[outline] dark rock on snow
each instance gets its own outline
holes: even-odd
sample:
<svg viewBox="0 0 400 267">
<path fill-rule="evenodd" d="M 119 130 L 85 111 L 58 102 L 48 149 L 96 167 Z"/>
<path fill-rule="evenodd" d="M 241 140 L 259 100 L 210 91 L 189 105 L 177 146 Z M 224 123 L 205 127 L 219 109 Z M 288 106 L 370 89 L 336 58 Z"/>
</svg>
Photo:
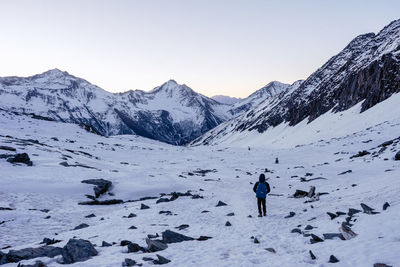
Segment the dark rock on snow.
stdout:
<svg viewBox="0 0 400 267">
<path fill-rule="evenodd" d="M 331 220 L 336 219 L 334 218 L 338 217 L 338 215 L 330 212 L 328 212 L 326 213 L 330 216 Z"/>
<path fill-rule="evenodd" d="M 400 160 L 400 151 L 396 153 L 395 156 L 395 160 Z"/>
<path fill-rule="evenodd" d="M 272 253 L 276 253 L 275 249 L 271 248 L 266 248 L 264 249 Z"/>
<path fill-rule="evenodd" d="M 57 240 L 48 238 L 44 238 L 42 242 L 40 243 L 42 244 L 51 245 L 56 243 L 61 242 L 61 240 Z"/>
<path fill-rule="evenodd" d="M 168 230 L 167 230 L 162 233 L 162 241 L 167 244 L 174 243 L 178 243 L 178 242 L 194 240 L 192 237 L 190 237 Z"/>
<path fill-rule="evenodd" d="M 342 240 L 346 240 L 345 239 L 341 233 L 324 233 L 323 236 L 326 241 L 328 239 L 331 240 L 335 238 L 338 238 Z"/>
<path fill-rule="evenodd" d="M 87 218 L 91 218 L 96 217 L 96 215 L 92 213 L 93 214 L 90 214 L 84 217 Z"/>
<path fill-rule="evenodd" d="M 148 246 L 148 248 L 151 252 L 155 252 L 165 250 L 168 246 L 168 245 L 158 240 L 153 240 L 146 238 L 146 242 Z"/>
<path fill-rule="evenodd" d="M 201 241 L 205 241 L 212 238 L 213 237 L 205 236 L 201 236 L 196 240 Z"/>
<path fill-rule="evenodd" d="M 296 191 L 293 196 L 293 197 L 298 198 L 302 198 L 307 196 L 308 194 L 308 192 L 301 190 L 296 190 Z"/>
<path fill-rule="evenodd" d="M 105 241 L 102 241 L 102 245 L 100 246 L 105 247 L 109 247 L 113 245 Z"/>
<path fill-rule="evenodd" d="M 155 260 L 154 259 L 153 264 L 157 265 L 161 265 L 166 264 L 172 261 L 164 257 L 157 254 L 156 255 L 158 259 L 159 260 Z"/>
<path fill-rule="evenodd" d="M 123 261 L 122 266 L 126 267 L 130 266 L 134 266 L 136 265 L 136 261 L 133 260 L 128 258 L 125 258 L 124 263 Z"/>
<path fill-rule="evenodd" d="M 148 252 L 144 247 L 142 247 L 136 243 L 129 243 L 128 246 L 128 253 L 132 253 L 141 251 L 145 253 Z"/>
<path fill-rule="evenodd" d="M 316 235 L 315 234 L 311 234 L 312 239 L 310 239 L 311 244 L 312 244 L 316 243 L 321 242 L 325 241 Z"/>
<path fill-rule="evenodd" d="M 232 216 L 236 215 L 232 212 L 233 213 L 229 213 L 225 216 Z"/>
<path fill-rule="evenodd" d="M 13 163 L 23 163 L 29 166 L 32 166 L 33 164 L 29 157 L 27 153 L 23 153 L 21 154 L 17 154 L 12 157 L 7 159 L 8 162 Z"/>
<path fill-rule="evenodd" d="M 175 227 L 175 229 L 182 230 L 187 228 L 190 226 L 187 224 L 183 224 L 177 227 Z"/>
<path fill-rule="evenodd" d="M 49 246 L 41 246 L 43 247 L 35 248 L 26 248 L 19 250 L 11 250 L 6 254 L 0 254 L 0 264 L 13 263 L 19 262 L 19 261 L 23 260 L 27 260 L 40 257 L 49 257 L 51 258 L 57 256 L 61 254 L 61 248 L 57 247 Z"/>
<path fill-rule="evenodd" d="M 385 202 L 383 206 L 383 210 L 385 210 L 391 205 L 387 202 Z"/>
<path fill-rule="evenodd" d="M 296 228 L 295 228 L 291 230 L 291 233 L 296 233 L 301 234 L 302 233 L 300 229 Z"/>
<path fill-rule="evenodd" d="M 131 229 L 132 230 L 137 229 L 137 227 L 132 225 L 133 226 L 131 226 L 127 229 Z"/>
<path fill-rule="evenodd" d="M 127 240 L 123 240 L 120 242 L 120 246 L 126 246 L 130 244 L 132 244 L 132 242 Z"/>
<path fill-rule="evenodd" d="M 140 209 L 142 210 L 146 209 L 150 209 L 150 207 L 142 203 Z"/>
<path fill-rule="evenodd" d="M 89 226 L 90 225 L 83 223 L 79 225 L 74 228 L 73 230 L 77 230 L 89 227 Z"/>
<path fill-rule="evenodd" d="M 83 183 L 95 185 L 94 190 L 96 198 L 105 193 L 109 190 L 112 184 L 112 182 L 104 179 L 89 179 L 81 181 Z"/>
<path fill-rule="evenodd" d="M 14 152 L 17 150 L 15 148 L 7 146 L 0 146 L 0 150 L 12 151 Z"/>
<path fill-rule="evenodd" d="M 340 261 L 333 255 L 331 255 L 329 261 L 329 263 L 336 263 Z"/>
<path fill-rule="evenodd" d="M 352 216 L 357 213 L 361 212 L 361 210 L 350 208 L 349 209 L 349 210 L 347 214 L 350 216 Z"/>
<path fill-rule="evenodd" d="M 296 213 L 291 211 L 290 213 L 289 211 L 289 215 L 288 215 L 283 218 L 290 218 L 294 216 L 295 216 Z"/>
<path fill-rule="evenodd" d="M 309 253 L 312 260 L 315 260 L 316 258 L 316 257 L 310 249 L 309 252 Z"/>
<path fill-rule="evenodd" d="M 379 212 L 374 212 L 374 209 L 363 203 L 360 204 L 362 208 L 364 213 L 369 214 L 376 214 Z"/>
<path fill-rule="evenodd" d="M 119 204 L 123 203 L 123 200 L 117 199 L 111 199 L 107 200 L 103 200 L 101 201 L 97 200 L 81 202 L 77 203 L 80 205 L 110 205 Z"/>
<path fill-rule="evenodd" d="M 223 206 L 227 206 L 227 204 L 221 201 L 219 201 L 216 206 L 217 207 Z"/>
<path fill-rule="evenodd" d="M 232 225 L 228 220 L 225 224 L 225 226 L 232 226 Z"/>
<path fill-rule="evenodd" d="M 63 262 L 67 264 L 69 264 L 77 262 L 85 261 L 94 256 L 98 255 L 98 253 L 94 247 L 89 241 L 81 239 L 70 239 L 68 242 L 62 249 Z"/>
<path fill-rule="evenodd" d="M 44 267 L 48 266 L 41 261 L 37 261 L 33 264 L 20 264 L 22 263 L 18 264 L 18 266 L 16 267 Z"/>
<path fill-rule="evenodd" d="M 156 203 L 156 204 L 161 203 L 167 202 L 171 201 L 167 198 L 161 198 L 157 200 Z"/>
</svg>

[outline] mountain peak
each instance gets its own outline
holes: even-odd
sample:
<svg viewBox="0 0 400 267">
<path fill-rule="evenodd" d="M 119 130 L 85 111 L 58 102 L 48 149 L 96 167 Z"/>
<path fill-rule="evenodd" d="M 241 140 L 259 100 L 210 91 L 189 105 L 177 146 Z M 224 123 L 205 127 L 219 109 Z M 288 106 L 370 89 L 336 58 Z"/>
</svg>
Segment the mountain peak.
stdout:
<svg viewBox="0 0 400 267">
<path fill-rule="evenodd" d="M 60 69 L 56 68 L 52 69 L 51 69 L 42 73 L 41 75 L 59 76 L 69 75 L 69 73 L 65 71 L 61 71 Z"/>
</svg>

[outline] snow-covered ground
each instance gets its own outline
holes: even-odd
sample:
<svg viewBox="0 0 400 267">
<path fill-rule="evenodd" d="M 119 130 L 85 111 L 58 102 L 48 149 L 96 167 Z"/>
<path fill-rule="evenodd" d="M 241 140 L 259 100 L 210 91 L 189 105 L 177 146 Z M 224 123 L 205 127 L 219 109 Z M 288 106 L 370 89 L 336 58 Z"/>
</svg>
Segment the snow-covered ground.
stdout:
<svg viewBox="0 0 400 267">
<path fill-rule="evenodd" d="M 393 116 L 386 120 L 385 115 L 370 120 L 370 125 L 348 126 L 335 134 L 320 136 L 322 140 L 296 147 L 292 146 L 248 147 L 176 147 L 134 136 L 116 136 L 107 138 L 89 133 L 75 125 L 44 121 L 0 112 L 0 145 L 15 147 L 18 153 L 27 152 L 33 162 L 33 166 L 13 165 L 0 158 L 1 185 L 0 190 L 0 207 L 14 210 L 0 210 L 0 249 L 3 253 L 27 247 L 38 247 L 44 237 L 63 240 L 53 246 L 64 246 L 73 236 L 95 243 L 99 255 L 72 266 L 120 266 L 126 257 L 150 267 L 154 263 L 142 261 L 143 257 L 155 257 L 155 253 L 127 253 L 127 248 L 119 245 L 121 240 L 129 240 L 145 247 L 146 235 L 160 233 L 168 229 L 196 238 L 202 235 L 214 237 L 206 241 L 189 241 L 168 245 L 167 249 L 156 253 L 172 260 L 167 266 L 330 266 L 329 257 L 334 254 L 340 261 L 336 266 L 373 266 L 376 262 L 398 267 L 400 260 L 400 161 L 394 161 L 394 154 L 400 150 L 400 142 L 398 138 L 381 153 L 380 143 L 400 137 L 400 119 Z M 199 194 L 205 198 L 180 197 L 175 201 L 156 204 L 156 199 L 105 206 L 81 206 L 78 202 L 87 200 L 84 194 L 93 194 L 92 186 L 80 181 L 94 178 L 103 178 L 113 182 L 112 197 L 126 201 L 175 191 L 184 192 L 191 189 L 193 194 Z M 358 234 L 354 239 L 344 241 L 337 239 L 311 244 L 310 238 L 290 231 L 297 227 L 305 233 L 312 233 L 322 237 L 324 233 L 339 233 L 338 228 L 348 215 L 343 215 L 331 220 L 326 212 L 347 212 L 349 208 L 361 209 L 360 202 L 373 207 L 379 214 L 356 213 L 351 222 L 353 231 Z M 258 218 L 252 183 L 257 182 L 259 174 L 264 172 L 271 186 L 271 195 L 267 197 L 267 217 Z M 303 203 L 309 198 L 291 198 L 296 189 L 308 191 L 311 186 L 316 186 L 316 192 L 330 193 L 320 196 L 319 202 Z M 54 258 L 38 258 L 49 266 L 60 266 L 61 255 Z M 66 167 L 58 164 L 66 161 L 71 165 L 80 164 L 94 168 Z M 363 149 L 372 153 L 362 157 L 349 158 Z M 194 171 L 199 170 L 215 170 L 200 177 Z M 80 230 L 70 230 L 83 222 L 90 226 Z M 100 247 L 102 241 L 117 243 L 110 247 Z M 320 177 L 326 178 L 301 183 L 301 178 L 311 179 Z M 189 228 L 180 231 L 174 228 L 187 223 Z M 174 215 L 158 214 L 163 210 L 170 210 Z M 215 208 L 219 200 L 229 205 Z M 383 212 L 382 205 L 389 201 L 390 207 Z M 307 231 L 303 230 L 307 224 L 317 228 Z M 148 205 L 150 209 L 140 210 L 141 203 Z M 309 249 L 316 255 L 315 261 L 310 258 Z M 122 218 L 134 212 L 138 217 Z M 292 218 L 285 218 L 291 211 L 296 213 Z M 14 153 L 0 149 L 0 154 Z M 84 218 L 93 212 L 97 217 Z M 252 236 L 259 240 L 259 245 L 253 242 Z M 276 254 L 264 249 L 273 248 Z M 275 164 L 275 157 L 279 157 L 279 164 Z M 342 175 L 338 174 L 349 170 L 353 171 Z M 228 220 L 233 226 L 224 226 Z M 225 216 L 233 211 L 235 216 Z M 138 229 L 127 229 L 133 225 Z M 38 259 L 21 262 L 30 263 Z"/>
</svg>

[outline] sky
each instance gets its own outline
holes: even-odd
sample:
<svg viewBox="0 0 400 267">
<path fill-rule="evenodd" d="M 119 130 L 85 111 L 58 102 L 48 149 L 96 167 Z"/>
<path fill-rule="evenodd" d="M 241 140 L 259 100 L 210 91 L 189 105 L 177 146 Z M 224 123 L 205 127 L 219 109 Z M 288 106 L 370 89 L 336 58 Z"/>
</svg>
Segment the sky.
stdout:
<svg viewBox="0 0 400 267">
<path fill-rule="evenodd" d="M 56 68 L 87 80 L 110 92 L 121 92 L 133 89 L 150 90 L 171 79 L 186 85 L 207 96 L 222 95 L 245 97 L 273 80 L 287 83 L 306 78 L 347 45 L 357 35 L 369 32 L 377 32 L 392 21 L 400 18 L 400 1 L 340 0 L 295 0 L 291 1 L 245 0 L 109 0 L 0 0 L 0 76 L 29 76 Z"/>
</svg>

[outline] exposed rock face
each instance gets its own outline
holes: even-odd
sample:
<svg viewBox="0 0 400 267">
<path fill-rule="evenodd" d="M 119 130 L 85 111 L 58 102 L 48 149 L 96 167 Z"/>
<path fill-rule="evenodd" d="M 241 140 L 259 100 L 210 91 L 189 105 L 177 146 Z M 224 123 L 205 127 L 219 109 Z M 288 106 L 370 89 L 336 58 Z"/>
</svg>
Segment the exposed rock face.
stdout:
<svg viewBox="0 0 400 267">
<path fill-rule="evenodd" d="M 17 154 L 12 157 L 6 160 L 9 162 L 12 163 L 23 163 L 29 166 L 32 166 L 33 164 L 29 157 L 30 156 L 26 153 L 20 153 L 22 154 Z"/>
<path fill-rule="evenodd" d="M 85 261 L 93 256 L 96 256 L 98 253 L 94 247 L 89 241 L 81 239 L 70 239 L 66 245 L 62 248 L 62 254 L 64 263 L 69 264 L 77 262 Z"/>
<path fill-rule="evenodd" d="M 216 144 L 228 139 L 230 134 L 246 131 L 257 131 L 261 133 L 282 123 L 286 123 L 293 126 L 306 119 L 309 123 L 328 111 L 338 112 L 346 110 L 361 102 L 360 113 L 365 111 L 400 91 L 400 19 L 388 25 L 376 35 L 372 33 L 361 35 L 352 40 L 342 51 L 331 59 L 305 80 L 296 83 L 269 100 L 267 104 L 262 103 L 250 111 L 232 120 L 222 124 L 193 142 L 193 144 Z"/>
<path fill-rule="evenodd" d="M 51 258 L 61 254 L 61 248 L 57 247 L 49 246 L 41 246 L 43 247 L 35 248 L 27 248 L 19 250 L 11 250 L 6 254 L 0 254 L 0 265 L 3 264 L 10 263 L 14 263 L 18 262 L 22 260 L 26 260 L 41 257 L 49 257 Z"/>
</svg>

